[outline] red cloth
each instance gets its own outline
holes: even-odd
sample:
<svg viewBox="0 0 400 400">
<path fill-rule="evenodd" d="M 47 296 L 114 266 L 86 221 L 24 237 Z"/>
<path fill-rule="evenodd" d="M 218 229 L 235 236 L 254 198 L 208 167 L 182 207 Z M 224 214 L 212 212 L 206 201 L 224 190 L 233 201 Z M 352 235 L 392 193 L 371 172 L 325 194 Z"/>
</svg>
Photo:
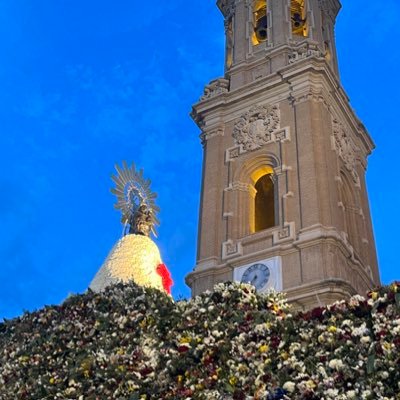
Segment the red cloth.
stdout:
<svg viewBox="0 0 400 400">
<path fill-rule="evenodd" d="M 173 281 L 170 273 L 165 264 L 159 264 L 157 267 L 156 272 L 161 276 L 164 289 L 168 294 L 171 294 L 171 288 L 173 284 Z"/>
</svg>

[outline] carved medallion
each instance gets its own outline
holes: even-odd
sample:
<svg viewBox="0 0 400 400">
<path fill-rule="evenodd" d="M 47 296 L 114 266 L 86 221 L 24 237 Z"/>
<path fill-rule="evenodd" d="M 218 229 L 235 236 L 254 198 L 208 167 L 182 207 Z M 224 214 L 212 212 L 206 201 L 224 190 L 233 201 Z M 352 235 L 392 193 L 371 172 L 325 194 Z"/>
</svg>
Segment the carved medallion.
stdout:
<svg viewBox="0 0 400 400">
<path fill-rule="evenodd" d="M 233 136 L 235 140 L 236 145 L 241 145 L 244 151 L 252 151 L 260 148 L 264 145 L 272 141 L 272 133 L 280 128 L 280 115 L 278 106 L 272 106 L 264 105 L 262 106 L 256 106 L 252 108 L 241 117 L 235 124 L 233 132 Z"/>
</svg>

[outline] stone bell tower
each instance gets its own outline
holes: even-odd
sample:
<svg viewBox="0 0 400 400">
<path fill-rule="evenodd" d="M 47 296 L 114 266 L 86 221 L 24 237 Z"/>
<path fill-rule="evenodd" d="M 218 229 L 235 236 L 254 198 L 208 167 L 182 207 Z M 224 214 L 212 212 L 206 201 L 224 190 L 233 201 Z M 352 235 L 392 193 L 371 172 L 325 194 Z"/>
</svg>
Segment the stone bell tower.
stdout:
<svg viewBox="0 0 400 400">
<path fill-rule="evenodd" d="M 217 4 L 224 17 L 226 35 L 225 76 L 208 83 L 198 104 L 194 105 L 192 115 L 200 129 L 204 155 L 199 226 L 197 264 L 186 280 L 194 295 L 211 288 L 217 283 L 225 281 L 241 281 L 253 283 L 260 292 L 272 287 L 285 291 L 297 308 L 307 308 L 345 298 L 357 293 L 363 294 L 380 282 L 365 179 L 367 157 L 375 147 L 368 133 L 351 108 L 339 79 L 334 33 L 335 19 L 341 6 L 338 0 L 218 0 Z"/>
</svg>

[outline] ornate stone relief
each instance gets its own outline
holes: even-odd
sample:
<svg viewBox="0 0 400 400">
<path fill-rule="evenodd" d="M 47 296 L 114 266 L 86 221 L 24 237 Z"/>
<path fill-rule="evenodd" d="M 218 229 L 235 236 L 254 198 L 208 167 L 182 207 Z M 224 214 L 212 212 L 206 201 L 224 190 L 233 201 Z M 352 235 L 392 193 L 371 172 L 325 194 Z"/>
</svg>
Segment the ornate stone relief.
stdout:
<svg viewBox="0 0 400 400">
<path fill-rule="evenodd" d="M 229 87 L 230 81 L 224 78 L 220 78 L 212 81 L 205 87 L 204 92 L 200 99 L 200 101 L 206 100 L 214 97 L 223 93 L 225 93 L 229 92 Z"/>
<path fill-rule="evenodd" d="M 325 54 L 317 45 L 308 43 L 305 43 L 299 47 L 295 48 L 293 48 L 291 53 L 288 55 L 288 59 L 290 65 L 301 60 L 311 57 L 324 58 Z"/>
<path fill-rule="evenodd" d="M 254 106 L 236 121 L 232 134 L 235 142 L 235 146 L 231 148 L 227 149 L 226 157 L 226 161 L 233 159 L 244 153 L 259 149 L 265 145 L 278 141 L 290 140 L 289 128 L 280 128 L 280 112 L 278 106 L 260 105 L 262 106 Z"/>
<path fill-rule="evenodd" d="M 358 174 L 356 170 L 356 163 L 357 159 L 356 156 L 358 149 L 354 142 L 347 133 L 342 123 L 340 123 L 337 119 L 333 119 L 333 134 L 331 138 L 332 142 L 332 147 L 343 161 L 346 169 L 350 172 L 354 182 L 357 185 L 359 185 L 359 178 Z"/>
<path fill-rule="evenodd" d="M 276 244 L 290 240 L 294 240 L 295 238 L 295 223 L 293 222 L 288 222 L 290 223 L 285 223 L 283 227 L 273 233 L 273 240 L 274 244 Z"/>
<path fill-rule="evenodd" d="M 276 106 L 269 107 L 271 106 L 263 105 L 265 106 L 256 106 L 252 108 L 241 117 L 235 124 L 233 132 L 233 136 L 237 145 L 242 145 L 245 151 L 250 151 L 258 149 L 272 140 L 272 133 L 280 128 L 280 117 L 279 108 Z"/>
<path fill-rule="evenodd" d="M 228 240 L 222 244 L 222 259 L 227 259 L 232 257 L 241 256 L 243 253 L 242 244 L 239 242 L 235 242 L 232 240 Z"/>
</svg>

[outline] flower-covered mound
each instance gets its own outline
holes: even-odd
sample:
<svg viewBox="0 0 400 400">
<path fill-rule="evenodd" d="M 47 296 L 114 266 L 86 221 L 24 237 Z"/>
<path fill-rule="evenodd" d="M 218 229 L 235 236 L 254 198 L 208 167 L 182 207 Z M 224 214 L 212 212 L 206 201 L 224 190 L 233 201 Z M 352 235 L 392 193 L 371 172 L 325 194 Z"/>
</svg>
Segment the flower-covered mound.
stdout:
<svg viewBox="0 0 400 400">
<path fill-rule="evenodd" d="M 91 292 L 70 298 L 61 306 L 47 307 L 37 312 L 25 314 L 20 318 L 0 324 L 0 399 L 127 399 L 336 399 L 400 399 L 400 283 L 370 293 L 366 299 L 360 296 L 306 313 L 292 314 L 282 294 L 258 295 L 250 285 L 222 284 L 215 287 L 215 292 L 204 294 L 191 300 L 174 303 L 169 296 L 155 289 L 147 289 L 131 284 L 118 284 L 99 294 Z"/>
</svg>

